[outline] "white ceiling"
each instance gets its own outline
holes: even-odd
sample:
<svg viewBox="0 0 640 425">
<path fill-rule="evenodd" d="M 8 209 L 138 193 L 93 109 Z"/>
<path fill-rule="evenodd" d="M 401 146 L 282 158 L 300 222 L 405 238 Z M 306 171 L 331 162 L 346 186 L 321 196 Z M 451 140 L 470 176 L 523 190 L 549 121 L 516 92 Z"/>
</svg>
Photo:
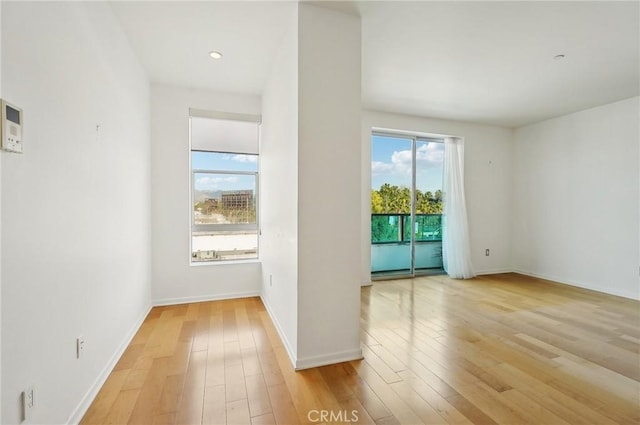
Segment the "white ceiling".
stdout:
<svg viewBox="0 0 640 425">
<path fill-rule="evenodd" d="M 638 95 L 640 75 L 640 26 L 639 3 L 581 2 L 421 2 L 397 4 L 389 2 L 368 5 L 362 10 L 363 40 L 363 101 L 370 108 L 412 114 L 494 124 L 513 127 Z M 566 54 L 565 60 L 553 60 L 556 54 Z"/>
<path fill-rule="evenodd" d="M 151 81 L 193 88 L 201 88 L 236 93 L 261 94 L 273 56 L 278 48 L 291 15 L 291 4 L 283 2 L 207 1 L 113 1 L 111 5 L 126 32 L 135 52 L 148 73 Z M 213 50 L 223 53 L 224 57 L 219 60 L 212 60 L 207 53 Z"/>
<path fill-rule="evenodd" d="M 351 13 L 359 13 L 362 18 L 362 85 L 364 106 L 370 109 L 515 127 L 640 94 L 640 2 L 388 2 L 322 2 L 325 6 Z M 152 81 L 219 91 L 260 94 L 291 12 L 291 3 L 285 2 L 117 2 L 112 5 Z M 219 50 L 226 56 L 218 62 L 207 56 L 209 50 Z M 565 60 L 553 60 L 556 54 L 566 54 Z"/>
</svg>

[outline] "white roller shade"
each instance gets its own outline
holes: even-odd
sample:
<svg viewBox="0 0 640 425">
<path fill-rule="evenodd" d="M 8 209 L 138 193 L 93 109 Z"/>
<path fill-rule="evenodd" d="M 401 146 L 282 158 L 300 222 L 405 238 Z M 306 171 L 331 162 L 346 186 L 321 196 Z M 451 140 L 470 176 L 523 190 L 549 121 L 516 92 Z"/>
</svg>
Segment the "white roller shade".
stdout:
<svg viewBox="0 0 640 425">
<path fill-rule="evenodd" d="M 196 116 L 191 115 L 191 149 L 195 150 L 258 154 L 259 127 L 259 121 L 251 120 L 242 120 Z M 248 116 L 255 119 L 256 117 Z"/>
</svg>

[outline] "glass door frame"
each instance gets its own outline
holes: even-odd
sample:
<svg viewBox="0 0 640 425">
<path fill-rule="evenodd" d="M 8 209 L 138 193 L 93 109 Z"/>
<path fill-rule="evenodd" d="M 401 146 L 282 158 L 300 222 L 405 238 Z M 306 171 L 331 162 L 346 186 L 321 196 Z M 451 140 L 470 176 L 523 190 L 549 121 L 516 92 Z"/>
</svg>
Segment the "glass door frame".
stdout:
<svg viewBox="0 0 640 425">
<path fill-rule="evenodd" d="M 416 271 L 415 262 L 415 257 L 416 239 L 415 234 L 416 212 L 417 156 L 417 146 L 418 142 L 434 143 L 440 143 L 444 144 L 444 137 L 420 135 L 412 133 L 405 133 L 400 131 L 372 129 L 371 133 L 370 144 L 372 143 L 371 139 L 375 136 L 387 137 L 411 141 L 411 166 L 410 227 L 410 267 L 408 273 L 397 273 L 391 272 L 387 274 L 381 273 L 375 275 L 371 272 L 371 280 L 386 280 L 394 278 L 410 278 L 425 275 L 434 274 L 433 269 L 420 270 Z M 369 238 L 371 245 L 371 234 Z"/>
</svg>

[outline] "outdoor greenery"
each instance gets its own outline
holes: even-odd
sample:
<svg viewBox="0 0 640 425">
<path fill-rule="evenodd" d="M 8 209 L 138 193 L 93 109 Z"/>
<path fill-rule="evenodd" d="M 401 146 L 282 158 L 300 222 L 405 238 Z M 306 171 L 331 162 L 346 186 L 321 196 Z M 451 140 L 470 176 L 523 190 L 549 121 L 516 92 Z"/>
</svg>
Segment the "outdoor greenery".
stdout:
<svg viewBox="0 0 640 425">
<path fill-rule="evenodd" d="M 371 237 L 372 243 L 399 242 L 401 233 L 400 228 L 400 216 L 372 215 L 371 222 Z"/>
<path fill-rule="evenodd" d="M 411 210 L 411 192 L 409 188 L 392 185 L 386 183 L 381 186 L 379 190 L 372 190 L 371 197 L 371 212 L 375 214 L 384 213 L 399 213 L 410 214 Z M 435 194 L 429 191 L 423 193 L 418 188 L 416 191 L 416 214 L 442 214 L 443 208 L 443 195 L 441 190 L 436 190 Z"/>
<path fill-rule="evenodd" d="M 371 233 L 372 243 L 397 242 L 407 242 L 411 240 L 411 197 L 410 189 L 385 183 L 377 190 L 372 190 L 371 201 L 372 218 L 371 223 Z M 416 221 L 414 225 L 416 241 L 438 241 L 442 239 L 442 224 L 443 198 L 442 191 L 438 190 L 434 193 L 428 191 L 424 193 L 416 189 Z"/>
</svg>

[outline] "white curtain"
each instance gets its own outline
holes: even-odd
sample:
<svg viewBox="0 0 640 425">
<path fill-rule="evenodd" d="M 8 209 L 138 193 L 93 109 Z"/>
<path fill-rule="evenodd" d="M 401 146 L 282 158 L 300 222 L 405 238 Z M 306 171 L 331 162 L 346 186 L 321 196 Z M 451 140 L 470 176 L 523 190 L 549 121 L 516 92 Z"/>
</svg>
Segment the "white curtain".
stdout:
<svg viewBox="0 0 640 425">
<path fill-rule="evenodd" d="M 445 270 L 450 277 L 458 279 L 467 279 L 475 276 L 471 262 L 470 247 L 465 197 L 463 172 L 464 168 L 464 147 L 462 139 L 454 137 L 446 137 L 445 142 L 444 169 L 444 207 L 443 226 L 444 230 L 443 245 L 443 261 Z"/>
</svg>

